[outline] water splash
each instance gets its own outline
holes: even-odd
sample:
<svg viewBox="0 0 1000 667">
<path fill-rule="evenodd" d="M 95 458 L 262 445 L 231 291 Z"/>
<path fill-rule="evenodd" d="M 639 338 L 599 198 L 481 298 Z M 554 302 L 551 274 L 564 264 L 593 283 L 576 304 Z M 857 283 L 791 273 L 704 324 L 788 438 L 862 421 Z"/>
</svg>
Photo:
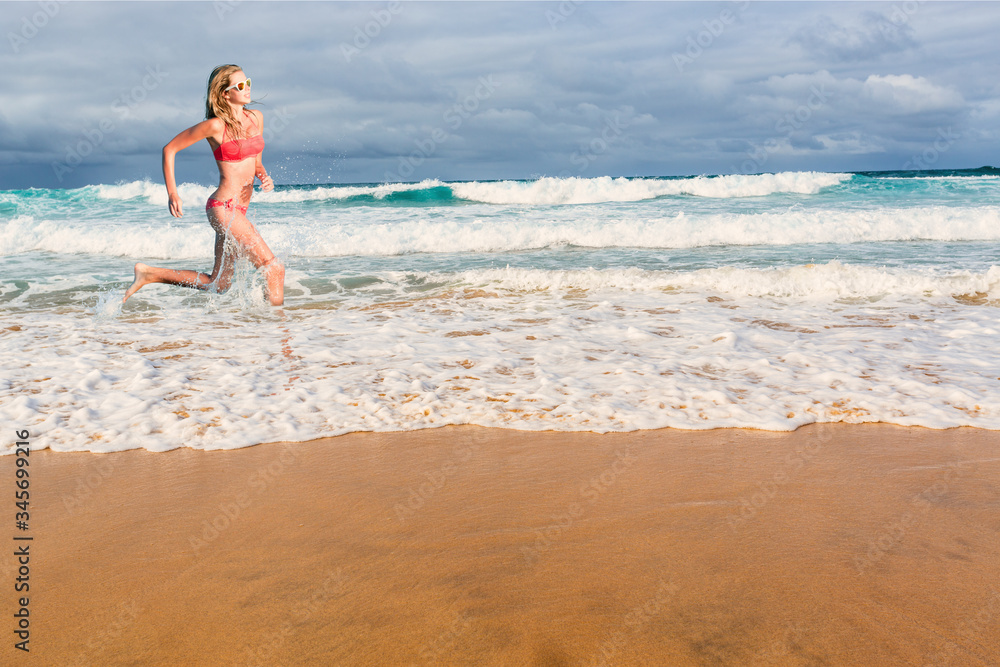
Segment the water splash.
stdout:
<svg viewBox="0 0 1000 667">
<path fill-rule="evenodd" d="M 91 313 L 94 322 L 103 322 L 115 320 L 120 317 L 124 305 L 122 300 L 125 293 L 125 289 L 111 288 L 106 290 L 100 290 L 98 294 L 96 303 Z"/>
</svg>

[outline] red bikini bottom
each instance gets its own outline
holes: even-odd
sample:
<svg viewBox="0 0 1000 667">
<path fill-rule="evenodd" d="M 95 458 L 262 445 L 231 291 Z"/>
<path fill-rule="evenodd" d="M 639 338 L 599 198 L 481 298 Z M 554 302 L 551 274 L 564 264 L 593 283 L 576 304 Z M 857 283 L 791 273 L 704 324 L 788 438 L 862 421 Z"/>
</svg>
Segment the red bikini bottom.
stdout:
<svg viewBox="0 0 1000 667">
<path fill-rule="evenodd" d="M 245 216 L 249 207 L 237 204 L 235 204 L 235 198 L 224 201 L 225 202 L 209 197 L 206 203 L 206 211 L 211 208 L 222 207 L 229 211 L 238 210 Z"/>
</svg>

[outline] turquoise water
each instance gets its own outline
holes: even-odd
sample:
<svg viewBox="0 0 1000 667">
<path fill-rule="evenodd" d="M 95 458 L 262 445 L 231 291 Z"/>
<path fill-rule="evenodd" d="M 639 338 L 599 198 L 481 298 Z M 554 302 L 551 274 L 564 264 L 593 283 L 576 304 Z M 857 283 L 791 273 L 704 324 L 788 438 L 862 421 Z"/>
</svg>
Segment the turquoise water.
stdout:
<svg viewBox="0 0 1000 667">
<path fill-rule="evenodd" d="M 184 218 L 169 217 L 163 184 L 146 182 L 0 192 L 0 249 L 6 264 L 0 284 L 0 349 L 5 355 L 0 415 L 45 430 L 54 449 L 233 447 L 280 439 L 303 439 L 355 430 L 397 430 L 466 422 L 520 429 L 611 430 L 745 426 L 782 430 L 817 421 L 883 421 L 939 427 L 1000 427 L 997 304 L 1000 300 L 1000 170 L 835 174 L 809 172 L 721 177 L 540 179 L 530 181 L 277 186 L 273 192 L 255 194 L 248 216 L 287 268 L 285 307 L 265 306 L 261 277 L 246 264 L 228 294 L 214 294 L 158 285 L 142 289 L 123 309 L 119 303 L 134 262 L 210 271 L 214 237 L 202 210 L 214 184 L 181 184 Z"/>
</svg>

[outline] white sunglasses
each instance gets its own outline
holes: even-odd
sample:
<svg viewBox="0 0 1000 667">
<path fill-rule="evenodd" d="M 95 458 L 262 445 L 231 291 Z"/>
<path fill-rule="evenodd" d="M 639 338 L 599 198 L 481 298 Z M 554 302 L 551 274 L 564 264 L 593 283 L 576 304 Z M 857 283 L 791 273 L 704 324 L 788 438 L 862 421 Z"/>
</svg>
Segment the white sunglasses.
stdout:
<svg viewBox="0 0 1000 667">
<path fill-rule="evenodd" d="M 251 84 L 251 79 L 248 77 L 246 80 L 232 85 L 225 89 L 224 93 L 234 88 L 238 88 L 237 89 L 242 92 L 246 86 L 246 88 L 250 88 Z"/>
</svg>

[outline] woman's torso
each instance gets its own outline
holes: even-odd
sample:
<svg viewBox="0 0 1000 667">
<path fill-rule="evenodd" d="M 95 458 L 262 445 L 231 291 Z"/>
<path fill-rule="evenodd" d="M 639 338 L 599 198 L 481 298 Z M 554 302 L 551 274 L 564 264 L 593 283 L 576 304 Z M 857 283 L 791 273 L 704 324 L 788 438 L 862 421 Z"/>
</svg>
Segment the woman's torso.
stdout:
<svg viewBox="0 0 1000 667">
<path fill-rule="evenodd" d="M 243 110 L 244 116 L 243 126 L 244 136 L 238 139 L 231 137 L 224 123 L 220 138 L 212 137 L 207 138 L 220 173 L 220 181 L 218 187 L 211 197 L 223 201 L 234 198 L 242 205 L 248 205 L 253 192 L 253 183 L 255 175 L 256 159 L 263 148 L 263 141 L 259 119 L 256 114 Z"/>
</svg>

